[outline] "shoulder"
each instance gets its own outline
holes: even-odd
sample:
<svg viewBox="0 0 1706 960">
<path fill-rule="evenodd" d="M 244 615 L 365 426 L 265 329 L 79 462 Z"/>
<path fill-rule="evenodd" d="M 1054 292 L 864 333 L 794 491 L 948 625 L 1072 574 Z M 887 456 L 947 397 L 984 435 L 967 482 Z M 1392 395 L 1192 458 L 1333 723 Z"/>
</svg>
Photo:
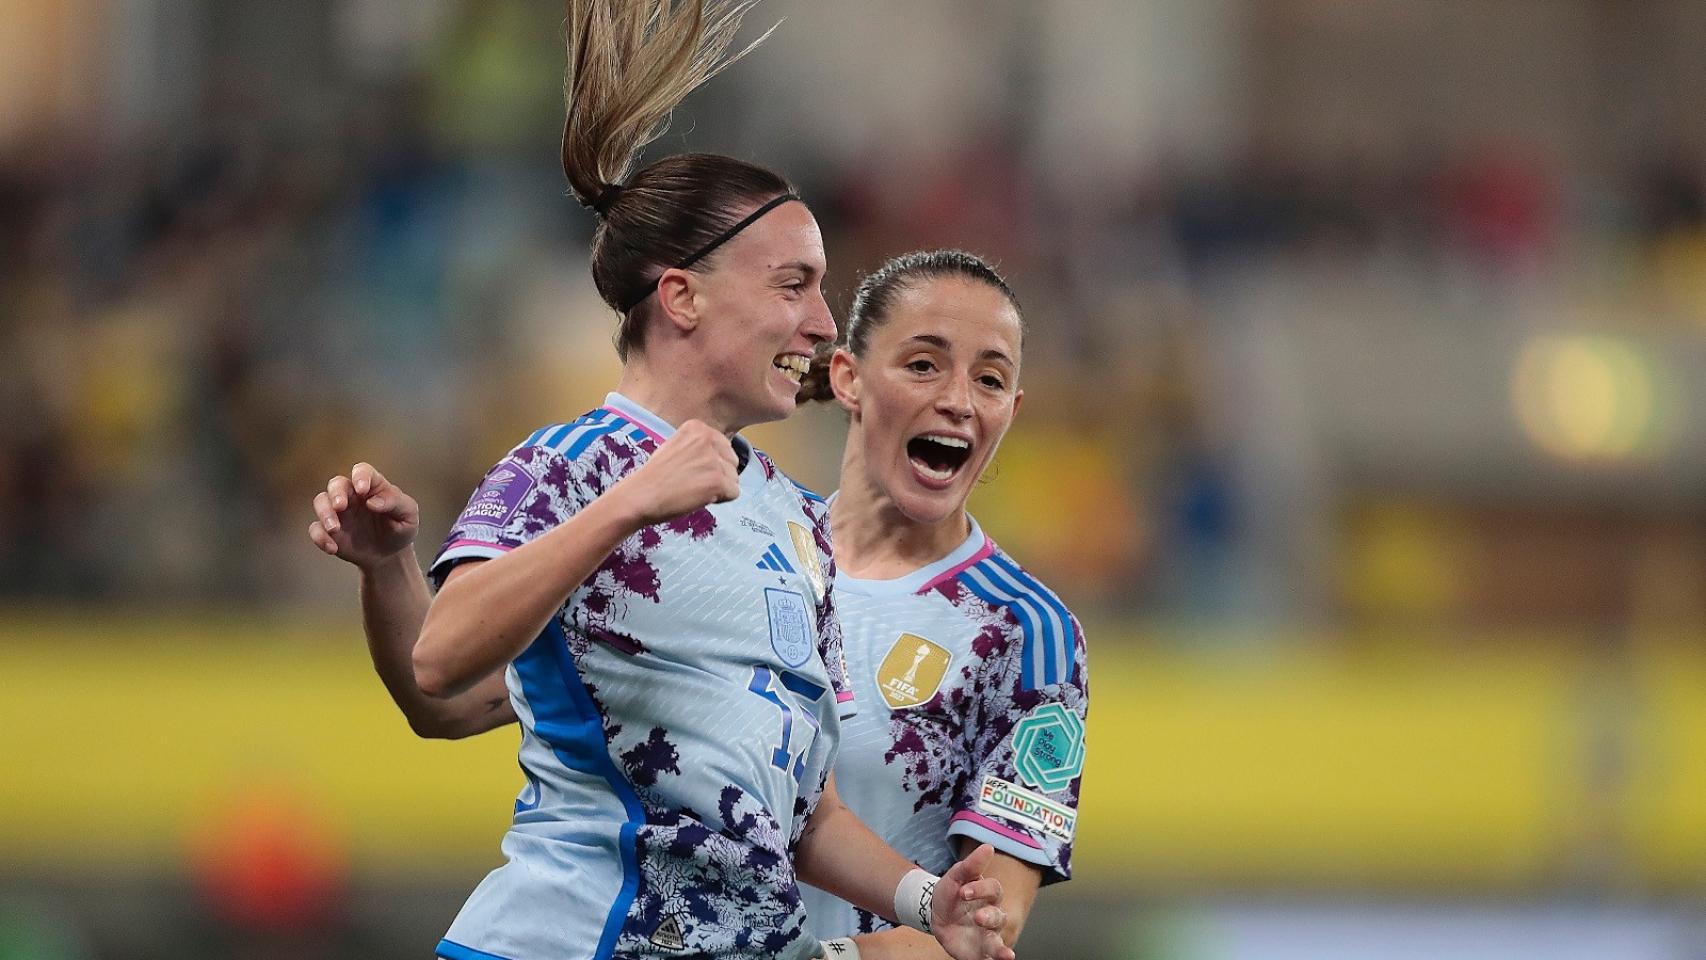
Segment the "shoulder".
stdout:
<svg viewBox="0 0 1706 960">
<path fill-rule="evenodd" d="M 643 451 L 654 446 L 651 436 L 644 428 L 618 413 L 607 408 L 597 408 L 571 421 L 542 426 L 514 449 L 515 454 L 527 451 L 533 456 L 554 455 L 570 462 L 592 463 L 600 455 L 615 451 Z"/>
<path fill-rule="evenodd" d="M 1084 645 L 1080 624 L 1060 596 L 991 541 L 983 555 L 957 572 L 952 580 L 952 589 L 974 598 L 990 611 L 1004 615 L 1009 638 L 1018 641 L 1007 648 L 1021 658 L 1022 684 L 1027 689 L 1068 681 Z"/>
<path fill-rule="evenodd" d="M 783 471 L 763 452 L 753 448 L 754 457 L 765 471 L 767 480 L 782 485 L 788 492 L 799 500 L 803 511 L 817 526 L 827 529 L 829 511 L 826 498 L 793 478 Z"/>
</svg>

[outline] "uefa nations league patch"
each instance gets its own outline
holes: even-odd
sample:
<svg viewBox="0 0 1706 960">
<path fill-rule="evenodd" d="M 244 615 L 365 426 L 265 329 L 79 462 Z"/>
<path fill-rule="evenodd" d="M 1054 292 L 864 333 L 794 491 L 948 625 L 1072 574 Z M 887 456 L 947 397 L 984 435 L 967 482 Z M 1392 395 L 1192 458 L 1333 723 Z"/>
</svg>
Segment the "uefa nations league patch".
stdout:
<svg viewBox="0 0 1706 960">
<path fill-rule="evenodd" d="M 536 485 L 534 478 L 523 466 L 511 457 L 501 462 L 486 477 L 457 521 L 457 525 L 478 524 L 501 527 L 510 521 Z"/>
<path fill-rule="evenodd" d="M 812 631 L 805 598 L 797 592 L 775 588 L 765 588 L 765 594 L 768 610 L 771 641 L 774 650 L 783 663 L 790 668 L 798 668 L 808 661 L 812 648 Z"/>
<path fill-rule="evenodd" d="M 1022 783 L 1046 792 L 1054 792 L 1065 788 L 1082 772 L 1084 756 L 1084 731 L 1082 722 L 1076 713 L 1059 703 L 1050 703 L 1033 710 L 1015 726 L 1013 736 L 1016 768 Z"/>
</svg>

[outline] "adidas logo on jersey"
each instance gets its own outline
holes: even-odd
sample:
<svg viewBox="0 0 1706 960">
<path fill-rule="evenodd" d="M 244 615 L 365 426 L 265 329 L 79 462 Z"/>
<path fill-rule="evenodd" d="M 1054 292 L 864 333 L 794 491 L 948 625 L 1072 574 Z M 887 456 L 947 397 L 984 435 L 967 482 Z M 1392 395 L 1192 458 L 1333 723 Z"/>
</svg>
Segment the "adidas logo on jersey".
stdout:
<svg viewBox="0 0 1706 960">
<path fill-rule="evenodd" d="M 660 924 L 650 937 L 651 942 L 667 950 L 678 951 L 686 948 L 681 924 L 677 916 L 671 915 Z"/>
<path fill-rule="evenodd" d="M 772 543 L 762 556 L 756 565 L 758 568 L 778 572 L 791 574 L 796 572 L 794 568 L 783 554 L 776 544 Z"/>
</svg>

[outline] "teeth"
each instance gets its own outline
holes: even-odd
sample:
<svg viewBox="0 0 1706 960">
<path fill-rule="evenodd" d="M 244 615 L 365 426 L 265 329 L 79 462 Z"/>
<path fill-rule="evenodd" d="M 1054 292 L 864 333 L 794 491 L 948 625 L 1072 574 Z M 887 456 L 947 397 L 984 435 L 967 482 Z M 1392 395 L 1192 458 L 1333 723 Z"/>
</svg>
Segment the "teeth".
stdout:
<svg viewBox="0 0 1706 960">
<path fill-rule="evenodd" d="M 941 445 L 961 449 L 969 448 L 969 443 L 965 440 L 961 438 L 937 435 L 927 435 L 922 438 Z"/>
<path fill-rule="evenodd" d="M 797 355 L 787 355 L 776 358 L 773 362 L 775 366 L 789 376 L 796 384 L 800 383 L 810 366 L 809 358 Z"/>
<path fill-rule="evenodd" d="M 915 459 L 912 461 L 915 467 L 919 472 L 928 477 L 935 480 L 946 480 L 954 477 L 954 471 L 951 469 L 937 470 Z"/>
</svg>

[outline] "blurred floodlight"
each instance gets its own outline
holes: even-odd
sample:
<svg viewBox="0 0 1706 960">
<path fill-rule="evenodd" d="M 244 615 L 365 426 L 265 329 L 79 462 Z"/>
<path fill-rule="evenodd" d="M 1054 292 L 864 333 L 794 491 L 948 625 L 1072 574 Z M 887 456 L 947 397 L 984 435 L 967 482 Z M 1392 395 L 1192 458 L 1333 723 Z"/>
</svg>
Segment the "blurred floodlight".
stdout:
<svg viewBox="0 0 1706 960">
<path fill-rule="evenodd" d="M 1644 347 L 1616 337 L 1596 335 L 1538 336 L 1525 343 L 1513 370 L 1512 398 L 1517 418 L 1529 440 L 1548 454 L 1571 461 L 1613 461 L 1652 457 L 1668 451 L 1674 438 L 1674 419 L 1669 415 L 1666 383 L 1655 357 Z"/>
</svg>

